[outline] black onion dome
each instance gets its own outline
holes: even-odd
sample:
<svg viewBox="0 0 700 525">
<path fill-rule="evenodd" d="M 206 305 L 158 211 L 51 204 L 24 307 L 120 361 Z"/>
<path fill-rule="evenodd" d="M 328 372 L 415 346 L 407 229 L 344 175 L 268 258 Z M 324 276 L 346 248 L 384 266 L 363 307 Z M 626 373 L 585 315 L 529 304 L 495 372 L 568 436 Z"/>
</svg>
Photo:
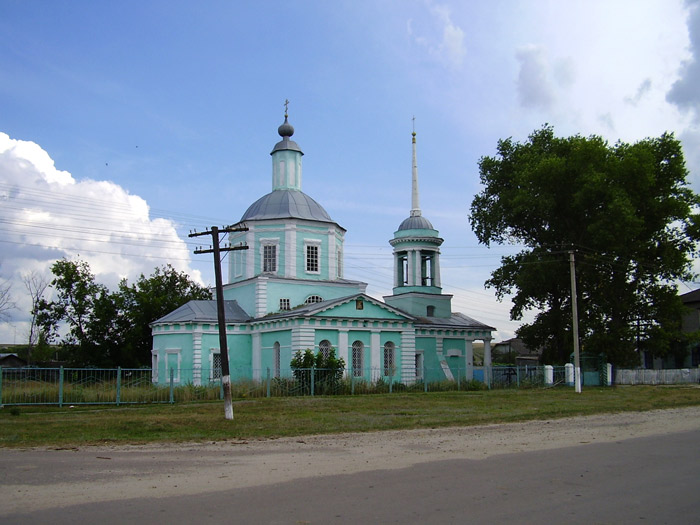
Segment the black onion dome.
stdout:
<svg viewBox="0 0 700 525">
<path fill-rule="evenodd" d="M 285 114 L 285 119 L 283 124 L 279 126 L 278 133 L 283 139 L 275 145 L 271 153 L 275 153 L 276 151 L 287 150 L 297 151 L 303 154 L 303 153 L 297 143 L 289 138 L 294 134 L 294 127 L 288 122 L 288 118 Z"/>
<path fill-rule="evenodd" d="M 285 114 L 285 120 L 283 124 L 279 126 L 278 130 L 278 134 L 282 137 L 290 137 L 294 134 L 294 130 L 293 125 L 289 124 L 287 116 Z"/>
<path fill-rule="evenodd" d="M 333 222 L 331 218 L 324 208 L 316 201 L 301 191 L 284 189 L 286 190 L 275 190 L 259 199 L 250 206 L 244 214 L 240 221 L 290 218 L 294 218 L 323 221 L 326 222 Z"/>
</svg>

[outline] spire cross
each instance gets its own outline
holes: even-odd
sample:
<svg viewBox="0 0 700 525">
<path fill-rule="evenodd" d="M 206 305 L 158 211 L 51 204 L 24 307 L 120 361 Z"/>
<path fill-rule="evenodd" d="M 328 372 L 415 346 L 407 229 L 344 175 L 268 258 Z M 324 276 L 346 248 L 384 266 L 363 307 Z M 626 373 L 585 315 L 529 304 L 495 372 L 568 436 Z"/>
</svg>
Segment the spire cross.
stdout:
<svg viewBox="0 0 700 525">
<path fill-rule="evenodd" d="M 415 116 L 412 117 L 413 129 L 413 133 L 415 133 Z"/>
<path fill-rule="evenodd" d="M 288 108 L 289 100 L 287 99 L 285 99 L 285 104 L 284 102 L 285 110 L 285 117 L 289 116 L 288 115 Z"/>
</svg>

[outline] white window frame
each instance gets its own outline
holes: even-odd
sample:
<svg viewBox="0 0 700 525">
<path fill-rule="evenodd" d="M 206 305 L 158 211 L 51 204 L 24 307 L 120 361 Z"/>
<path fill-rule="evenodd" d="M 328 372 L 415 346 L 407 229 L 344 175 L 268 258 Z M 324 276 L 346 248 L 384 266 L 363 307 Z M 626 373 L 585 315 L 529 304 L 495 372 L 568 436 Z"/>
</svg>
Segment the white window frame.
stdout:
<svg viewBox="0 0 700 525">
<path fill-rule="evenodd" d="M 181 349 L 176 349 L 172 348 L 170 349 L 166 349 L 165 352 L 166 381 L 169 382 L 170 378 L 170 374 L 168 366 L 169 364 L 169 355 L 176 354 L 177 356 L 177 368 L 173 375 L 173 379 L 174 383 L 180 383 L 180 376 L 181 364 L 182 356 Z"/>
<path fill-rule="evenodd" d="M 352 343 L 351 348 L 351 359 L 352 371 L 353 377 L 363 377 L 364 373 L 364 344 L 361 340 L 357 340 Z"/>
<path fill-rule="evenodd" d="M 424 370 L 425 366 L 424 361 L 424 353 L 421 349 L 421 351 L 416 351 L 415 356 L 415 379 L 418 381 L 423 380 L 424 376 Z"/>
<path fill-rule="evenodd" d="M 310 274 L 319 275 L 321 272 L 321 262 L 322 258 L 321 241 L 312 241 L 308 240 L 304 242 L 304 265 L 305 273 Z M 309 270 L 310 253 L 309 255 L 310 248 L 315 248 L 316 252 L 316 270 Z"/>
<path fill-rule="evenodd" d="M 333 348 L 331 343 L 329 340 L 325 339 L 319 342 L 319 351 L 323 355 L 324 359 L 328 359 L 330 355 L 331 349 Z"/>
<path fill-rule="evenodd" d="M 291 310 L 291 303 L 289 298 L 280 298 L 279 301 L 280 301 L 279 308 L 280 311 L 287 311 Z"/>
<path fill-rule="evenodd" d="M 279 248 L 279 239 L 275 238 L 271 238 L 269 239 L 260 239 L 260 252 L 261 272 L 268 273 L 277 274 L 279 270 L 280 265 Z M 265 257 L 265 247 L 274 247 L 275 251 L 275 255 L 274 259 L 275 269 L 273 270 L 266 270 L 265 267 L 266 258 Z"/>
<path fill-rule="evenodd" d="M 233 278 L 243 277 L 243 250 L 236 250 L 233 254 Z"/>
<path fill-rule="evenodd" d="M 209 376 L 209 380 L 212 381 L 217 380 L 221 380 L 223 372 L 220 369 L 219 374 L 220 374 L 217 378 L 214 360 L 214 356 L 217 355 L 219 356 L 219 363 L 221 366 L 221 354 L 219 348 L 211 348 L 209 355 L 209 369 L 210 371 Z"/>
<path fill-rule="evenodd" d="M 338 247 L 337 252 L 337 259 L 336 263 L 337 269 L 337 278 L 339 279 L 343 278 L 343 260 L 342 249 Z"/>
<path fill-rule="evenodd" d="M 153 349 L 151 352 L 152 358 L 152 383 L 158 383 L 159 371 L 159 356 L 157 350 Z"/>
<path fill-rule="evenodd" d="M 396 358 L 395 354 L 396 352 L 396 346 L 394 342 L 389 341 L 384 344 L 383 349 L 383 364 L 384 376 L 388 376 L 392 375 L 396 370 L 395 366 Z"/>
<path fill-rule="evenodd" d="M 322 302 L 324 300 L 322 296 L 316 295 L 312 295 L 308 296 L 304 303 L 306 305 L 314 304 Z"/>
<path fill-rule="evenodd" d="M 275 378 L 279 378 L 281 373 L 281 346 L 279 342 L 275 342 L 273 345 L 274 375 Z"/>
</svg>

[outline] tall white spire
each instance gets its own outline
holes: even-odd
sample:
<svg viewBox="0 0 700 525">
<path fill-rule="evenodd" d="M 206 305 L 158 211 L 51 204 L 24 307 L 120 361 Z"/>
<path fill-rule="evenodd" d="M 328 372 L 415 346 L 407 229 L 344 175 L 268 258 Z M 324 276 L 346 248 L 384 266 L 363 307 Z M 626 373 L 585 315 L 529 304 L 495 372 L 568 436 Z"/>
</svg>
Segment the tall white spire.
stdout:
<svg viewBox="0 0 700 525">
<path fill-rule="evenodd" d="M 415 117 L 413 117 L 412 146 L 412 204 L 410 214 L 411 217 L 417 217 L 421 216 L 421 213 L 419 201 L 418 176 L 418 172 L 416 154 L 416 142 L 415 121 Z"/>
</svg>

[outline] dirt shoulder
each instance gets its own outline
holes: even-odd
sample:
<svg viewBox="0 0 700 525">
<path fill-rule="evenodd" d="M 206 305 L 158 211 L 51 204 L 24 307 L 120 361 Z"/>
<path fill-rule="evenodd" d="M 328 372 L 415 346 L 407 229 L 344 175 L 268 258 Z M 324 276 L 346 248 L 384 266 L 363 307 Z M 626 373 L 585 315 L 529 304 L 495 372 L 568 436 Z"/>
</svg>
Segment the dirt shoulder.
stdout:
<svg viewBox="0 0 700 525">
<path fill-rule="evenodd" d="M 398 469 L 425 462 L 455 459 L 486 459 L 494 455 L 610 442 L 700 429 L 700 407 L 645 412 L 637 412 L 485 426 L 311 436 L 270 440 L 209 442 L 200 444 L 173 444 L 65 449 L 0 449 L 0 515 L 85 503 L 147 497 L 187 495 L 283 482 L 315 476 L 352 473 L 381 469 Z"/>
</svg>

